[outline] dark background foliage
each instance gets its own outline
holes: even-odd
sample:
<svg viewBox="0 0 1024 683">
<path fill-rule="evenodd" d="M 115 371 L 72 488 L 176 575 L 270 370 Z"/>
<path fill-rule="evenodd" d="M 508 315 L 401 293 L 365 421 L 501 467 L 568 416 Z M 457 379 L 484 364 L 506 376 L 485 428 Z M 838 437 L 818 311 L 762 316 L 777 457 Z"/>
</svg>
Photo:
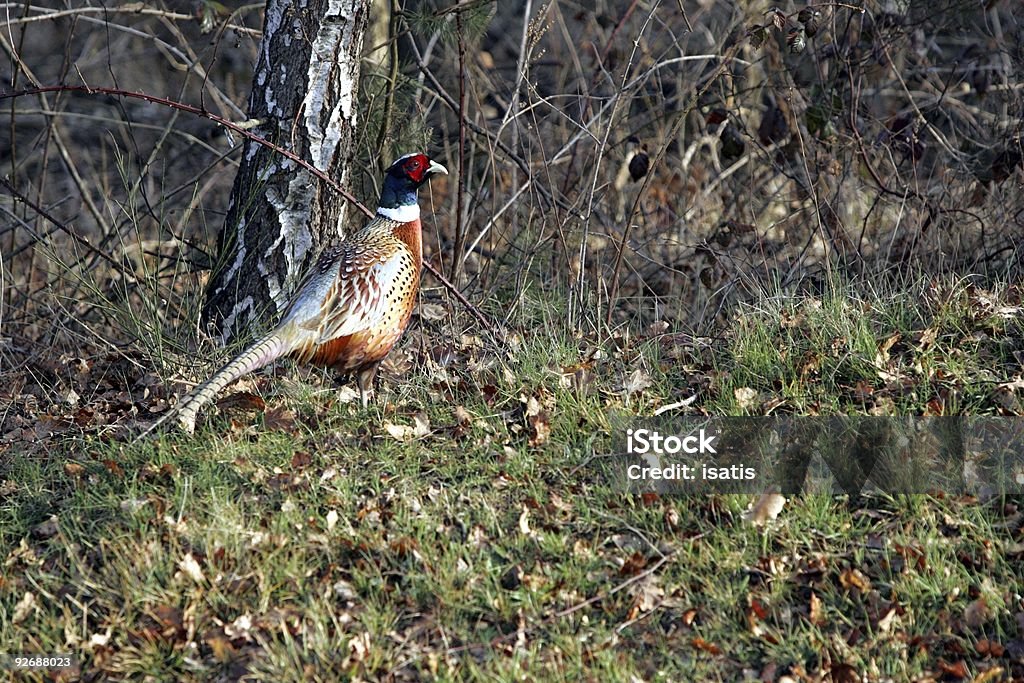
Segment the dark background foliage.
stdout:
<svg viewBox="0 0 1024 683">
<path fill-rule="evenodd" d="M 354 193 L 372 205 L 382 164 L 419 146 L 458 170 L 460 127 L 465 135 L 465 173 L 434 184 L 427 198 L 428 256 L 447 272 L 464 263 L 457 281 L 472 299 L 499 317 L 522 304 L 524 290 L 534 285 L 564 301 L 566 318 L 575 328 L 666 319 L 681 328 L 705 329 L 728 318 L 729 303 L 766 292 L 815 291 L 836 271 L 858 278 L 899 278 L 916 271 L 1012 279 L 1019 271 L 1022 25 L 1008 2 L 880 2 L 766 5 L 735 2 L 599 2 L 591 3 L 402 2 L 392 18 L 375 6 L 360 98 L 364 112 Z M 4 100 L 7 145 L 0 146 L 0 162 L 11 186 L 65 225 L 59 228 L 7 191 L 2 193 L 3 353 L 11 360 L 24 359 L 40 341 L 67 349 L 159 339 L 190 348 L 200 289 L 222 223 L 240 140 L 202 118 L 137 100 L 63 93 Z M 252 61 L 258 47 L 261 7 L 238 4 L 71 6 L 57 4 L 12 11 L 3 33 L 5 89 L 67 83 L 140 91 L 198 105 L 231 120 L 243 121 Z"/>
</svg>

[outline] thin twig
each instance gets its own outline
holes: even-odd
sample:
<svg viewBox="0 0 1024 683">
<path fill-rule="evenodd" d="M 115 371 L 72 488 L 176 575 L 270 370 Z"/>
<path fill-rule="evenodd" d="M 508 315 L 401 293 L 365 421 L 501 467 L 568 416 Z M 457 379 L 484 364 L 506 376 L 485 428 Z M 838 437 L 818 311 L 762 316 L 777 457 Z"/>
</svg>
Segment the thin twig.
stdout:
<svg viewBox="0 0 1024 683">
<path fill-rule="evenodd" d="M 740 41 L 730 47 L 710 77 L 706 79 L 702 85 L 692 93 L 689 101 L 685 107 L 676 114 L 676 119 L 665 139 L 665 143 L 659 146 L 657 153 L 651 161 L 650 168 L 655 169 L 660 165 L 670 145 L 675 140 L 689 113 L 695 109 L 699 100 L 724 71 L 730 66 L 735 55 L 744 44 Z M 614 313 L 620 284 L 619 279 L 626 244 L 630 234 L 634 219 L 655 175 L 653 171 L 644 176 L 643 183 L 634 200 L 620 240 L 617 245 L 617 250 L 612 272 L 606 319 L 606 324 L 610 325 Z"/>
<path fill-rule="evenodd" d="M 37 87 L 13 92 L 0 92 L 0 100 L 36 94 L 67 92 L 73 92 L 91 95 L 97 94 L 138 99 L 184 111 L 211 120 L 235 133 L 272 150 L 301 166 L 319 179 L 325 182 L 366 216 L 371 217 L 375 214 L 364 206 L 349 192 L 325 173 L 294 153 L 251 132 L 252 122 L 238 124 L 202 108 L 157 96 L 113 88 L 67 85 Z"/>
<path fill-rule="evenodd" d="M 93 246 L 84 236 L 80 235 L 69 226 L 53 216 L 44 208 L 32 200 L 15 187 L 6 177 L 0 177 L 0 184 L 16 199 L 30 208 L 48 221 L 59 230 L 68 235 L 91 253 L 96 254 L 113 267 L 116 271 L 130 280 L 135 280 L 134 275 L 127 271 L 124 266 L 101 250 Z"/>
<path fill-rule="evenodd" d="M 357 200 L 353 195 L 325 173 L 294 153 L 275 144 L 251 132 L 248 125 L 235 123 L 201 108 L 156 96 L 113 88 L 62 85 L 40 87 L 11 92 L 0 92 L 0 101 L 28 95 L 48 93 L 72 92 L 93 95 L 99 94 L 133 98 L 166 106 L 206 118 L 256 143 L 264 146 L 291 160 L 319 179 L 325 182 L 367 217 L 371 217 L 375 214 Z M 494 326 L 460 291 L 435 268 L 430 264 L 425 262 L 424 267 L 445 286 L 468 311 L 490 331 L 494 331 Z M 87 241 L 71 232 L 72 236 L 81 241 L 93 251 L 96 251 Z M 8 185 L 12 192 L 17 191 Z M 110 262 L 114 261 L 104 255 Z"/>
<path fill-rule="evenodd" d="M 466 87 L 466 68 L 465 59 L 466 49 L 463 18 L 462 12 L 457 12 L 455 16 L 458 45 L 459 93 L 458 113 L 459 129 L 458 162 L 459 167 L 457 185 L 457 191 L 453 254 L 451 266 L 451 274 L 454 281 L 459 282 L 465 241 L 464 204 L 466 191 L 466 127 L 468 100 L 468 95 Z"/>
</svg>

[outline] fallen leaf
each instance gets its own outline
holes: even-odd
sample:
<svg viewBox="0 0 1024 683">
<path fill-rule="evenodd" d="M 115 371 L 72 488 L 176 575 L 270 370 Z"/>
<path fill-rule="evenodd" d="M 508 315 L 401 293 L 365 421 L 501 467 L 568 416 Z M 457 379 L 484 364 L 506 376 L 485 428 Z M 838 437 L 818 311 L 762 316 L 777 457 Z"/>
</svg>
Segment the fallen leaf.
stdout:
<svg viewBox="0 0 1024 683">
<path fill-rule="evenodd" d="M 420 317 L 426 321 L 435 322 L 444 319 L 447 315 L 447 310 L 443 305 L 432 303 L 421 303 L 419 311 Z"/>
<path fill-rule="evenodd" d="M 845 663 L 836 663 L 831 666 L 829 671 L 831 683 L 860 683 L 862 679 L 853 666 Z"/>
<path fill-rule="evenodd" d="M 640 393 L 652 385 L 652 379 L 649 373 L 641 369 L 635 369 L 624 381 L 621 388 L 621 395 L 628 397 Z"/>
<path fill-rule="evenodd" d="M 236 655 L 237 651 L 229 639 L 217 630 L 207 634 L 203 637 L 203 641 L 209 648 L 215 660 L 222 663 L 230 662 Z"/>
<path fill-rule="evenodd" d="M 647 558 L 640 552 L 634 552 L 624 563 L 620 570 L 620 576 L 634 576 L 640 573 L 647 566 L 648 562 Z"/>
<path fill-rule="evenodd" d="M 842 586 L 847 589 L 854 588 L 863 593 L 869 592 L 871 585 L 871 581 L 859 569 L 853 568 L 847 568 L 840 573 L 839 581 Z"/>
<path fill-rule="evenodd" d="M 300 450 L 294 453 L 291 459 L 291 467 L 295 470 L 301 470 L 308 466 L 313 461 L 309 452 Z"/>
<path fill-rule="evenodd" d="M 429 419 L 426 414 L 422 412 L 418 412 L 413 417 L 414 425 L 402 425 L 385 422 L 384 425 L 385 430 L 395 439 L 402 442 L 405 442 L 424 437 L 430 433 L 430 426 Z"/>
<path fill-rule="evenodd" d="M 1004 669 L 997 666 L 980 673 L 973 679 L 972 683 L 992 683 L 1004 680 Z"/>
<path fill-rule="evenodd" d="M 120 502 L 119 506 L 121 510 L 132 515 L 137 512 L 147 505 L 150 501 L 147 499 L 126 499 Z"/>
<path fill-rule="evenodd" d="M 787 499 L 782 495 L 778 493 L 763 493 L 759 499 L 750 509 L 743 513 L 742 517 L 746 521 L 757 526 L 762 526 L 768 522 L 776 519 L 785 505 Z"/>
<path fill-rule="evenodd" d="M 533 532 L 530 527 L 529 522 L 529 510 L 525 503 L 522 507 L 522 511 L 518 521 L 518 526 L 519 530 L 523 535 L 533 537 Z"/>
<path fill-rule="evenodd" d="M 663 334 L 667 332 L 670 326 L 668 322 L 661 320 L 657 320 L 647 326 L 646 333 L 649 336 L 654 336 Z"/>
<path fill-rule="evenodd" d="M 983 638 L 975 643 L 975 649 L 980 655 L 985 656 L 1001 657 L 1006 653 L 1006 648 L 998 642 Z"/>
<path fill-rule="evenodd" d="M 968 604 L 964 611 L 964 624 L 970 628 L 975 629 L 980 627 L 991 618 L 991 612 L 984 597 L 981 597 Z"/>
<path fill-rule="evenodd" d="M 822 607 L 823 603 L 816 593 L 811 592 L 809 603 L 809 612 L 808 617 L 810 622 L 818 627 L 824 623 L 824 617 Z"/>
<path fill-rule="evenodd" d="M 152 615 L 155 619 L 162 626 L 161 635 L 167 638 L 174 638 L 184 631 L 184 616 L 181 609 L 170 605 L 156 605 L 151 610 Z"/>
<path fill-rule="evenodd" d="M 735 388 L 733 392 L 738 407 L 742 410 L 748 410 L 754 407 L 757 403 L 758 393 L 755 389 L 748 387 Z"/>
<path fill-rule="evenodd" d="M 334 397 L 336 402 L 340 404 L 346 404 L 355 402 L 361 398 L 359 391 L 354 387 L 346 384 L 337 390 Z"/>
<path fill-rule="evenodd" d="M 283 406 L 274 406 L 264 411 L 264 424 L 266 429 L 270 431 L 278 431 L 293 434 L 297 433 L 297 425 L 294 413 Z"/>
<path fill-rule="evenodd" d="M 965 663 L 962 659 L 952 664 L 950 664 L 940 659 L 938 663 L 939 669 L 946 676 L 962 679 L 968 677 L 968 671 Z"/>
<path fill-rule="evenodd" d="M 29 591 L 25 593 L 22 599 L 15 605 L 12 617 L 12 622 L 16 625 L 22 623 L 31 615 L 35 608 L 36 604 L 36 599 L 34 593 Z"/>
<path fill-rule="evenodd" d="M 542 407 L 540 402 L 537 397 L 532 395 L 525 400 L 526 405 L 525 414 L 528 418 L 540 414 Z"/>
<path fill-rule="evenodd" d="M 702 638 L 696 637 L 691 640 L 691 645 L 695 648 L 709 653 L 713 655 L 719 655 L 723 651 L 716 645 L 707 641 Z"/>
<path fill-rule="evenodd" d="M 631 620 L 658 607 L 664 599 L 664 591 L 659 582 L 657 576 L 648 576 L 632 584 L 629 588 L 629 592 L 634 598 L 634 603 L 626 619 Z"/>
<path fill-rule="evenodd" d="M 889 352 L 895 344 L 901 339 L 901 333 L 895 333 L 884 341 L 883 343 L 879 345 L 879 352 L 887 361 L 889 358 Z"/>
<path fill-rule="evenodd" d="M 876 626 L 879 632 L 888 633 L 891 629 L 894 620 L 898 613 L 895 603 L 893 603 L 878 620 Z"/>
<path fill-rule="evenodd" d="M 535 415 L 528 416 L 527 420 L 530 427 L 530 432 L 527 444 L 531 447 L 536 447 L 541 445 L 549 439 L 551 430 L 546 411 L 542 411 Z"/>
<path fill-rule="evenodd" d="M 42 540 L 50 538 L 56 535 L 59 530 L 59 521 L 57 515 L 51 515 L 47 520 L 38 524 L 31 529 L 31 534 L 33 538 Z"/>
<path fill-rule="evenodd" d="M 198 583 L 203 582 L 205 577 L 199 564 L 191 553 L 186 553 L 182 560 L 178 562 L 178 567 L 195 582 Z"/>
<path fill-rule="evenodd" d="M 220 410 L 236 409 L 239 410 L 251 410 L 260 411 L 265 410 L 266 404 L 264 399 L 251 391 L 237 391 L 217 401 L 217 405 Z"/>
<path fill-rule="evenodd" d="M 66 476 L 73 478 L 81 478 L 85 472 L 85 468 L 79 464 L 71 462 L 64 463 L 63 469 Z"/>
</svg>

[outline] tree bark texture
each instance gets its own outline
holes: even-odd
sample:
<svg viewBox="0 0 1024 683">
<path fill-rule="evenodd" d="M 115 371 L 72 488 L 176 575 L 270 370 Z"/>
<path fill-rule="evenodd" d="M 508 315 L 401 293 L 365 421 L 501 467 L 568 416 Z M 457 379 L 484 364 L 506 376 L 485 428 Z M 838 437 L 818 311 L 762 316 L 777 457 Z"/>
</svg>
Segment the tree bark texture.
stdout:
<svg viewBox="0 0 1024 683">
<path fill-rule="evenodd" d="M 345 200 L 296 164 L 265 147 L 246 140 L 231 195 L 226 220 L 219 239 L 218 258 L 206 290 L 203 325 L 224 343 L 253 336 L 273 321 L 325 242 L 341 234 L 346 211 Z M 300 4 L 287 0 L 267 0 L 263 40 L 255 69 L 249 104 L 249 117 L 259 122 L 253 132 L 304 158 L 345 186 L 355 147 L 357 85 L 370 0 L 310 0 Z"/>
</svg>

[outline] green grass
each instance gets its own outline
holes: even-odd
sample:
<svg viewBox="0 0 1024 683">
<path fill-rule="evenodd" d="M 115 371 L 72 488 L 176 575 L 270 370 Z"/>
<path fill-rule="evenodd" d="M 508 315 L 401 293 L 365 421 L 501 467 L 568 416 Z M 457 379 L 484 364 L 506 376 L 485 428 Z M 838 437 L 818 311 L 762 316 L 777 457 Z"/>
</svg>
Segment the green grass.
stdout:
<svg viewBox="0 0 1024 683">
<path fill-rule="evenodd" d="M 268 409 L 289 409 L 271 420 L 252 410 L 207 411 L 194 438 L 173 432 L 133 445 L 87 430 L 4 454 L 0 463 L 0 652 L 76 653 L 84 674 L 104 680 L 317 680 L 403 678 L 514 680 L 739 680 L 748 675 L 813 677 L 848 666 L 866 680 L 923 680 L 961 662 L 968 677 L 996 667 L 1022 676 L 1021 662 L 987 648 L 1018 642 L 1021 526 L 1015 500 L 941 496 L 873 496 L 864 507 L 824 494 L 792 498 L 777 520 L 762 528 L 741 520 L 752 496 L 633 496 L 614 489 L 583 461 L 621 447 L 614 425 L 698 393 L 686 410 L 713 414 L 814 413 L 924 414 L 938 405 L 972 414 L 1001 414 L 1009 409 L 995 386 L 1019 374 L 1020 327 L 1013 288 L 982 292 L 961 284 L 923 285 L 900 292 L 843 292 L 818 299 L 769 299 L 739 310 L 722 336 L 690 345 L 671 335 L 592 338 L 559 331 L 557 305 L 531 302 L 516 325 L 531 331 L 502 352 L 456 342 L 456 361 L 443 368 L 425 361 L 401 378 L 385 378 L 379 401 L 364 412 L 309 384 L 268 398 Z M 388 433 L 387 424 L 412 425 L 414 413 L 425 412 L 431 433 L 404 443 Z M 631 393 L 624 389 L 638 370 L 649 385 Z"/>
</svg>

